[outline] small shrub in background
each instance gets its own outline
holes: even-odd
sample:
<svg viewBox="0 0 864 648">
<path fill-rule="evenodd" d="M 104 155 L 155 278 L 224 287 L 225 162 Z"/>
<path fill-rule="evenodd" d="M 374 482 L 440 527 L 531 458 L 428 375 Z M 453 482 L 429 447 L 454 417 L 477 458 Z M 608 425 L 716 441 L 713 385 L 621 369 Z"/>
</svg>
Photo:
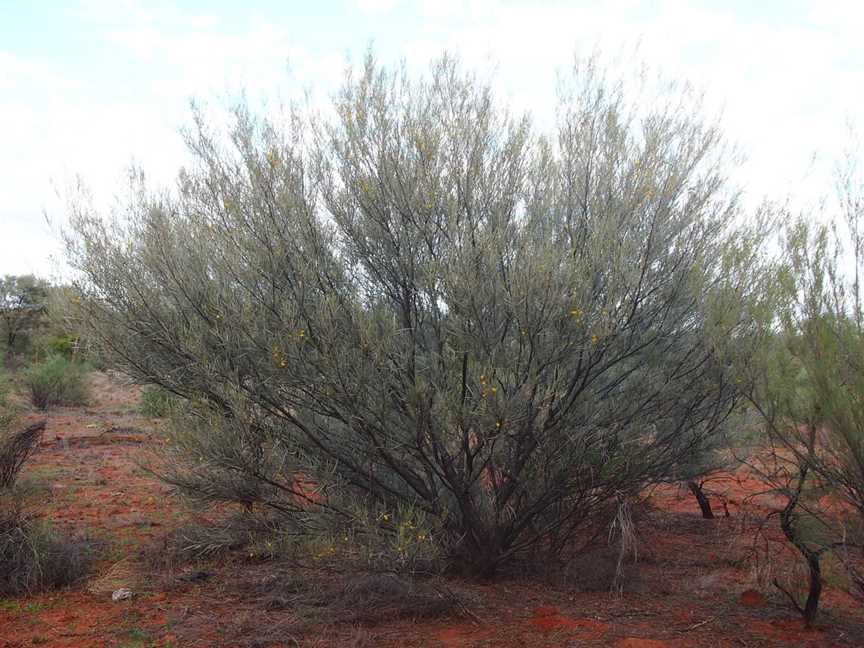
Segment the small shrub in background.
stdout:
<svg viewBox="0 0 864 648">
<path fill-rule="evenodd" d="M 86 366 L 73 362 L 61 356 L 53 356 L 44 362 L 33 365 L 24 373 L 24 383 L 29 392 L 31 401 L 34 406 L 42 410 L 46 409 L 51 405 L 59 404 L 76 405 L 85 404 L 89 398 L 89 391 L 86 381 Z"/>
<path fill-rule="evenodd" d="M 50 355 L 56 355 L 71 359 L 73 356 L 77 347 L 77 336 L 70 333 L 57 335 L 50 338 L 45 342 L 46 349 Z"/>
<path fill-rule="evenodd" d="M 148 386 L 142 389 L 140 410 L 143 415 L 150 418 L 162 418 L 169 414 L 174 398 L 168 391 L 163 388 L 156 386 Z"/>
</svg>

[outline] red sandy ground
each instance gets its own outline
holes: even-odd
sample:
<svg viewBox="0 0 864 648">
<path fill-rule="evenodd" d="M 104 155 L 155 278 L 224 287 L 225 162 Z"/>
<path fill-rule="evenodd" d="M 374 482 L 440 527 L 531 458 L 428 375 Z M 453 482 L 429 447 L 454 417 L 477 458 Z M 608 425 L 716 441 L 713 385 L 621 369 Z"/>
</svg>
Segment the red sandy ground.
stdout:
<svg viewBox="0 0 864 648">
<path fill-rule="evenodd" d="M 864 646 L 864 609 L 828 582 L 824 598 L 824 610 L 815 629 L 805 630 L 787 602 L 757 577 L 760 563 L 746 559 L 755 535 L 742 504 L 762 487 L 753 479 L 729 475 L 712 486 L 723 493 L 730 515 L 711 521 L 702 520 L 691 496 L 672 487 L 652 494 L 652 509 L 637 521 L 640 542 L 638 560 L 627 565 L 624 593 L 615 597 L 608 592 L 608 569 L 616 560 L 611 549 L 573 563 L 570 580 L 507 579 L 491 584 L 453 582 L 453 586 L 471 595 L 470 618 L 395 621 L 361 629 L 334 625 L 297 637 L 285 636 L 283 646 L 423 647 L 436 648 L 501 647 L 534 648 L 608 646 L 619 648 L 665 648 L 802 646 L 812 648 Z M 231 565 L 206 565 L 215 575 L 202 584 L 166 585 L 143 566 L 141 548 L 155 546 L 185 515 L 164 486 L 141 469 L 140 462 L 160 440 L 158 423 L 138 415 L 138 391 L 116 379 L 98 373 L 92 377 L 96 402 L 88 408 L 58 408 L 49 412 L 47 433 L 21 478 L 44 488 L 44 514 L 56 526 L 87 533 L 103 543 L 95 575 L 77 588 L 0 601 L 0 647 L 53 646 L 68 648 L 255 645 L 254 629 L 278 623 L 274 614 L 233 590 Z M 137 594 L 131 601 L 111 602 L 111 590 L 129 585 Z M 773 522 L 763 535 L 776 544 L 780 557 L 787 551 Z M 759 502 L 761 514 L 778 503 L 766 498 Z M 266 573 L 266 563 L 246 568 Z"/>
</svg>

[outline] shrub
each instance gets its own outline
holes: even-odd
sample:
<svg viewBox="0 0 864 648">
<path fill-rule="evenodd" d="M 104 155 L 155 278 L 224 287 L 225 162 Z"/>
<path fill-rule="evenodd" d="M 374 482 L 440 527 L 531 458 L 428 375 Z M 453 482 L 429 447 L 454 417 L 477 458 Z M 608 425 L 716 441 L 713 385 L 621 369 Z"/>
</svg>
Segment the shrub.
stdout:
<svg viewBox="0 0 864 648">
<path fill-rule="evenodd" d="M 90 560 L 89 546 L 85 541 L 60 535 L 43 522 L 25 513 L 8 495 L 0 494 L 0 596 L 18 595 L 40 591 L 45 589 L 70 585 L 79 581 L 87 572 Z"/>
<path fill-rule="evenodd" d="M 556 556 L 588 526 L 607 520 L 648 485 L 672 479 L 684 457 L 701 451 L 725 426 L 738 398 L 725 366 L 714 359 L 712 337 L 735 336 L 746 323 L 742 308 L 717 308 L 740 303 L 748 275 L 732 263 L 742 240 L 731 225 L 739 211 L 724 173 L 725 149 L 717 126 L 700 118 L 699 98 L 688 92 L 633 98 L 593 62 L 577 64 L 556 132 L 538 136 L 527 117 L 515 117 L 497 105 L 489 88 L 448 58 L 435 63 L 427 80 L 381 69 L 370 56 L 360 74 L 350 73 L 336 102 L 333 123 L 289 114 L 286 127 L 256 117 L 240 105 L 227 141 L 211 133 L 199 114 L 187 140 L 198 164 L 181 173 L 179 194 L 151 193 L 141 180 L 124 218 L 109 224 L 82 202 L 71 216 L 70 261 L 81 274 L 82 313 L 100 351 L 115 368 L 184 396 L 190 405 L 177 415 L 168 480 L 196 499 L 264 506 L 280 513 L 293 534 L 329 537 L 370 524 L 398 543 L 400 510 L 419 511 L 449 563 L 487 577 L 516 557 Z"/>
<path fill-rule="evenodd" d="M 67 333 L 51 337 L 45 341 L 46 349 L 50 355 L 57 356 L 62 356 L 68 359 L 72 358 L 77 347 L 77 337 L 72 334 Z"/>
<path fill-rule="evenodd" d="M 173 397 L 166 389 L 156 386 L 147 386 L 142 389 L 140 410 L 143 415 L 150 418 L 160 418 L 165 417 L 170 413 L 173 401 Z"/>
<path fill-rule="evenodd" d="M 52 356 L 44 362 L 32 365 L 24 374 L 24 383 L 29 392 L 32 404 L 39 409 L 44 410 L 51 405 L 61 404 L 70 405 L 77 405 L 86 404 L 89 398 L 89 390 L 86 378 L 86 368 L 83 364 L 73 362 L 61 356 Z"/>
<path fill-rule="evenodd" d="M 46 426 L 45 420 L 30 425 L 19 431 L 11 432 L 8 423 L 0 422 L 0 489 L 11 489 L 23 465 L 38 445 Z"/>
</svg>

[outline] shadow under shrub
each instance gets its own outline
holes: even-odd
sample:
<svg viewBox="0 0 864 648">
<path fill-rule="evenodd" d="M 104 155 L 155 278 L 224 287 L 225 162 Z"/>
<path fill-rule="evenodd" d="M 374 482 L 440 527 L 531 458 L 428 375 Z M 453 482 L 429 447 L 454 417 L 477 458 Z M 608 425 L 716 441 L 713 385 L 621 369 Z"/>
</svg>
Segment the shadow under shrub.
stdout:
<svg viewBox="0 0 864 648">
<path fill-rule="evenodd" d="M 287 622 L 274 624 L 279 634 L 258 626 L 254 630 L 254 645 L 277 644 L 284 640 L 285 632 L 301 634 L 313 628 L 347 626 L 371 626 L 403 619 L 431 619 L 466 615 L 473 598 L 469 593 L 455 591 L 433 578 L 414 578 L 387 573 L 352 572 L 339 574 L 268 565 L 265 571 L 246 569 L 237 579 L 237 590 L 241 600 L 249 600 L 262 607 L 272 617 L 285 613 Z M 248 640 L 252 635 L 252 628 L 238 628 L 238 636 Z"/>
<path fill-rule="evenodd" d="M 29 393 L 32 404 L 40 410 L 44 410 L 53 405 L 82 405 L 88 402 L 90 395 L 86 379 L 87 370 L 85 366 L 71 361 L 61 356 L 52 356 L 44 362 L 33 365 L 24 372 L 24 383 Z"/>
</svg>

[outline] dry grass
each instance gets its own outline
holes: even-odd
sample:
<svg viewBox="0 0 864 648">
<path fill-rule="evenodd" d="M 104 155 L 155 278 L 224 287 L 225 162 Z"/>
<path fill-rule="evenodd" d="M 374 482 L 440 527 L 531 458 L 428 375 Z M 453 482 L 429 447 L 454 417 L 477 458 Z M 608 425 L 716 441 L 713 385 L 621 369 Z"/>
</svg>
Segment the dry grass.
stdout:
<svg viewBox="0 0 864 648">
<path fill-rule="evenodd" d="M 392 574 L 364 573 L 340 573 L 305 569 L 275 561 L 270 563 L 245 565 L 236 569 L 233 575 L 220 577 L 220 583 L 237 599 L 236 616 L 224 629 L 229 644 L 256 648 L 275 645 L 294 645 L 288 637 L 294 638 L 296 645 L 305 645 L 305 635 L 321 636 L 321 628 L 327 628 L 327 636 L 340 637 L 340 644 L 359 648 L 374 645 L 372 628 L 399 620 L 418 620 L 471 615 L 465 602 L 473 599 L 464 592 L 456 592 L 441 581 L 433 579 L 414 579 Z M 177 621 L 174 630 L 178 637 L 192 639 L 201 631 L 202 618 L 196 615 Z"/>
<path fill-rule="evenodd" d="M 91 550 L 89 543 L 82 539 L 60 534 L 38 519 L 26 513 L 11 498 L 5 497 L 0 504 L 0 596 L 18 595 L 75 584 L 85 577 L 90 566 Z"/>
<path fill-rule="evenodd" d="M 11 489 L 23 465 L 36 448 L 44 432 L 46 425 L 46 421 L 42 420 L 28 426 L 23 429 L 13 432 L 0 429 L 0 489 Z"/>
</svg>

